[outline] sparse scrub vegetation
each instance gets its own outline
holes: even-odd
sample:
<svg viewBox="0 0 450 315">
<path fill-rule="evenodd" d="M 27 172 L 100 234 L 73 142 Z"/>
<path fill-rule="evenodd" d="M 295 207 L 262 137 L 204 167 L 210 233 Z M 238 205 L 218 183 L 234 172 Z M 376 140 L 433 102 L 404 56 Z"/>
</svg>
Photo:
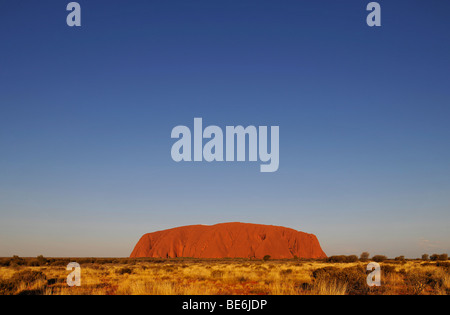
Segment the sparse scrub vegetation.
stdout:
<svg viewBox="0 0 450 315">
<path fill-rule="evenodd" d="M 369 288 L 366 283 L 367 273 L 366 269 L 367 261 L 361 261 L 355 256 L 332 256 L 325 260 L 302 260 L 296 259 L 284 260 L 216 259 L 203 260 L 190 258 L 168 259 L 141 258 L 137 259 L 121 258 L 47 258 L 43 257 L 31 258 L 0 258 L 0 294 L 30 294 L 65 295 L 92 294 L 96 295 L 125 294 L 146 294 L 161 295 L 166 294 L 189 295 L 243 294 L 296 295 L 325 294 L 329 295 L 420 294 L 441 294 L 448 295 L 450 291 L 450 262 L 441 260 L 439 254 L 435 261 L 411 260 L 388 260 L 383 256 L 380 263 L 382 274 L 382 287 Z M 71 261 L 78 261 L 82 267 L 82 287 L 68 287 L 66 283 L 68 272 L 65 267 Z"/>
</svg>

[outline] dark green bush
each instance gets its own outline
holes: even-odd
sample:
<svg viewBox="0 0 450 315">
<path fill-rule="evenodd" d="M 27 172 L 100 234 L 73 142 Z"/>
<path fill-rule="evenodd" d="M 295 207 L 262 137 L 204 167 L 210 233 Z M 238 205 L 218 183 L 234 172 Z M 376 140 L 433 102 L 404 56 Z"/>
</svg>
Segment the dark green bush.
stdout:
<svg viewBox="0 0 450 315">
<path fill-rule="evenodd" d="M 448 259 L 448 254 L 441 254 L 440 256 L 439 254 L 438 260 L 441 261 L 447 261 Z"/>
<path fill-rule="evenodd" d="M 439 259 L 439 255 L 438 254 L 434 254 L 430 256 L 430 260 L 433 261 L 437 261 Z"/>
<path fill-rule="evenodd" d="M 382 262 L 387 260 L 388 258 L 386 256 L 382 255 L 376 255 L 372 257 L 372 260 L 376 262 Z"/>
<path fill-rule="evenodd" d="M 363 261 L 368 261 L 370 256 L 371 255 L 367 252 L 363 252 L 360 256 L 360 260 Z"/>
<path fill-rule="evenodd" d="M 336 256 L 331 256 L 327 258 L 326 259 L 327 262 L 334 263 L 349 263 L 358 261 L 358 257 L 355 255 L 346 256 L 344 255 L 334 255 Z"/>
<path fill-rule="evenodd" d="M 334 263 L 342 263 L 346 262 L 346 256 L 342 255 L 333 255 L 335 256 L 330 256 L 327 258 L 326 259 L 327 262 Z"/>
<path fill-rule="evenodd" d="M 356 262 L 358 261 L 358 257 L 355 255 L 351 255 L 346 257 L 346 262 L 350 263 L 352 262 Z"/>
</svg>

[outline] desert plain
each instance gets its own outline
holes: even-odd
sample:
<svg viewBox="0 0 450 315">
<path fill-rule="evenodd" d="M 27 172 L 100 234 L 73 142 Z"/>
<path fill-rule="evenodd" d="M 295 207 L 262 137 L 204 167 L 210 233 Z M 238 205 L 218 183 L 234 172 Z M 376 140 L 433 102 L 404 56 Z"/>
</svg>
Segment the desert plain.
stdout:
<svg viewBox="0 0 450 315">
<path fill-rule="evenodd" d="M 262 259 L 210 259 L 176 258 L 163 259 L 153 258 L 48 258 L 41 256 L 33 258 L 14 257 L 0 258 L 0 295 L 448 295 L 450 291 L 450 261 L 413 259 L 381 259 L 381 287 L 368 287 L 366 280 L 369 273 L 366 269 L 368 262 L 355 256 L 334 256 L 323 259 L 281 259 L 277 260 L 266 257 Z M 67 278 L 70 273 L 66 268 L 67 264 L 74 261 L 81 265 L 81 286 L 68 287 Z"/>
</svg>

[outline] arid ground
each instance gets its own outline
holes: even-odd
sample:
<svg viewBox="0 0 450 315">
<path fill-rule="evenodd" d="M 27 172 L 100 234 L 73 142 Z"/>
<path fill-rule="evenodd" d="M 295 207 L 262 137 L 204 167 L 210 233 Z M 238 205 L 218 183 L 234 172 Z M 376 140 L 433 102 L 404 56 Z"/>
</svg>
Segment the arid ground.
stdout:
<svg viewBox="0 0 450 315">
<path fill-rule="evenodd" d="M 55 295 L 89 294 L 100 295 L 140 295 L 144 294 L 157 295 L 247 294 L 252 295 L 350 295 L 361 294 L 378 295 L 418 294 L 425 295 L 448 295 L 450 291 L 450 261 L 396 260 L 387 260 L 380 263 L 382 272 L 380 287 L 368 287 L 366 281 L 368 272 L 366 271 L 367 261 L 357 261 L 344 263 L 327 260 L 303 260 L 297 259 L 281 260 L 215 259 L 204 260 L 181 258 L 177 259 L 81 258 L 64 259 L 39 257 L 35 258 L 0 258 L 0 294 L 32 294 Z M 77 261 L 81 266 L 81 287 L 69 287 L 65 281 L 70 271 L 65 270 L 69 261 Z"/>
</svg>

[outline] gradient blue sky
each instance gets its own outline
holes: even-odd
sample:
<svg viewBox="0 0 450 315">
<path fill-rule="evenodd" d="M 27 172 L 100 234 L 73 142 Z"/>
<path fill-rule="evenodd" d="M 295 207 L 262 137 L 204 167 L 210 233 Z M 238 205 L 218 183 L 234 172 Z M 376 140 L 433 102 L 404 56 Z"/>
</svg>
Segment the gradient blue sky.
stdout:
<svg viewBox="0 0 450 315">
<path fill-rule="evenodd" d="M 128 256 L 142 234 L 175 226 L 236 221 L 280 225 L 316 234 L 327 255 L 369 253 L 413 257 L 426 253 L 450 252 L 450 27 L 450 1 L 379 1 L 382 7 L 382 28 L 370 28 L 365 24 L 367 1 L 356 0 L 298 1 L 249 0 L 205 1 L 79 1 L 82 9 L 82 28 L 69 28 L 65 22 L 67 1 L 1 1 L 0 7 L 0 256 Z M 280 125 L 280 167 L 277 173 L 259 173 L 259 163 L 173 163 L 170 154 L 172 128 L 180 124 L 192 127 L 194 117 L 202 117 L 205 125 Z"/>
</svg>

